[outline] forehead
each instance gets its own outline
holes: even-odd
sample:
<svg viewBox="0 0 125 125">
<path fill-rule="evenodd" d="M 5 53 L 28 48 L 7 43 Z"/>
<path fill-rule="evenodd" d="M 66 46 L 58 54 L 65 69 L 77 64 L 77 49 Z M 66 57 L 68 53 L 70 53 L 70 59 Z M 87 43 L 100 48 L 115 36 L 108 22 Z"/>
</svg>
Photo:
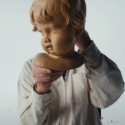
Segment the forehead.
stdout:
<svg viewBox="0 0 125 125">
<path fill-rule="evenodd" d="M 53 28 L 51 27 L 58 28 L 62 28 L 66 26 L 66 22 L 65 18 L 60 14 L 62 13 L 58 13 L 53 16 L 54 17 L 54 21 L 49 22 L 44 24 L 42 24 L 37 21 L 36 24 L 38 30 L 41 30 L 39 29 L 43 30 L 47 28 Z"/>
</svg>

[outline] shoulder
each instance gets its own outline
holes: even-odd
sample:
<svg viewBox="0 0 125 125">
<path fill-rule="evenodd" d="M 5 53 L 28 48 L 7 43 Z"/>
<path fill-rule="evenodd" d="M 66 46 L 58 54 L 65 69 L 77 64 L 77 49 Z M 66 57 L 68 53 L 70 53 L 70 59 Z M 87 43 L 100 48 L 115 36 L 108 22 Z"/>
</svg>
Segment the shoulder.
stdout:
<svg viewBox="0 0 125 125">
<path fill-rule="evenodd" d="M 32 62 L 33 58 L 30 58 L 32 59 L 27 59 L 29 60 L 25 61 L 24 65 L 28 65 L 30 68 L 33 67 L 33 63 Z"/>
<path fill-rule="evenodd" d="M 33 63 L 32 62 L 33 58 L 26 60 L 23 65 L 22 70 L 23 74 L 31 74 L 32 72 Z"/>
<path fill-rule="evenodd" d="M 33 58 L 29 59 L 24 62 L 24 64 L 25 67 L 29 67 L 31 69 L 33 67 L 33 63 L 32 62 Z"/>
<path fill-rule="evenodd" d="M 33 65 L 32 62 L 33 58 L 26 60 L 23 65 L 21 72 L 18 79 L 19 84 L 23 84 L 22 85 L 26 87 L 24 88 L 28 88 L 27 89 L 31 87 L 34 83 L 34 80 L 32 76 L 32 69 Z M 30 92 L 30 89 L 29 90 Z"/>
</svg>

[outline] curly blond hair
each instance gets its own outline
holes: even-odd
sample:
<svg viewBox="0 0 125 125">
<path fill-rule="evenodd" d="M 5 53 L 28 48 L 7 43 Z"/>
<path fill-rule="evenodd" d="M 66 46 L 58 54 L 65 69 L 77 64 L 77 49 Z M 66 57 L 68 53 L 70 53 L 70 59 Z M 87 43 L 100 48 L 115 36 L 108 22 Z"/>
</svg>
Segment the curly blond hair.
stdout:
<svg viewBox="0 0 125 125">
<path fill-rule="evenodd" d="M 66 20 L 66 24 L 67 26 L 70 22 L 72 25 L 72 26 L 80 32 L 84 31 L 85 26 L 86 10 L 86 5 L 85 0 L 34 0 L 31 7 L 30 12 L 30 19 L 33 26 L 33 31 L 37 31 L 36 22 L 37 21 L 42 24 L 44 24 L 50 21 L 54 21 L 53 15 L 58 12 L 60 11 L 62 15 Z"/>
</svg>

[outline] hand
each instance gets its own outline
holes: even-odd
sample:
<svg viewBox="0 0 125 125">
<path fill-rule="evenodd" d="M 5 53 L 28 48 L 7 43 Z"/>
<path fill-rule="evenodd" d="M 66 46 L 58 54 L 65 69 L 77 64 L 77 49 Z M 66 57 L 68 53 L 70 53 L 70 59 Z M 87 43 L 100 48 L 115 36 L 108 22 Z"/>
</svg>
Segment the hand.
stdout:
<svg viewBox="0 0 125 125">
<path fill-rule="evenodd" d="M 62 71 L 56 71 L 48 69 L 42 68 L 35 66 L 32 68 L 32 75 L 35 81 L 37 86 L 36 90 L 39 94 L 43 94 L 48 93 L 52 83 L 53 82 L 59 78 L 63 73 Z"/>
<path fill-rule="evenodd" d="M 92 41 L 89 36 L 88 32 L 86 30 L 77 38 L 76 42 L 76 46 L 79 48 L 79 51 L 82 51 L 86 49 L 92 42 Z"/>
</svg>

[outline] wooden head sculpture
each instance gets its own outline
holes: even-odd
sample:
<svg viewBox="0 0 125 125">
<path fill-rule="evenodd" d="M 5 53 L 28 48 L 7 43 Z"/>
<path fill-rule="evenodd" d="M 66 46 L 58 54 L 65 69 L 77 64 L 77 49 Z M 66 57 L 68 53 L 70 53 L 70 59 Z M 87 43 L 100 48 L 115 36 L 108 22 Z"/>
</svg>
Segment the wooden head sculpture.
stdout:
<svg viewBox="0 0 125 125">
<path fill-rule="evenodd" d="M 45 68 L 56 70 L 66 70 L 76 68 L 82 65 L 84 61 L 82 57 L 76 52 L 74 50 L 75 43 L 78 36 L 83 32 L 84 32 L 85 25 L 86 9 L 86 5 L 84 0 L 34 0 L 31 7 L 30 12 L 30 16 L 31 22 L 33 26 L 33 31 L 37 31 L 41 33 L 42 37 L 41 43 L 42 47 L 47 53 L 40 53 L 35 56 L 33 60 L 33 64 L 40 67 Z"/>
</svg>

